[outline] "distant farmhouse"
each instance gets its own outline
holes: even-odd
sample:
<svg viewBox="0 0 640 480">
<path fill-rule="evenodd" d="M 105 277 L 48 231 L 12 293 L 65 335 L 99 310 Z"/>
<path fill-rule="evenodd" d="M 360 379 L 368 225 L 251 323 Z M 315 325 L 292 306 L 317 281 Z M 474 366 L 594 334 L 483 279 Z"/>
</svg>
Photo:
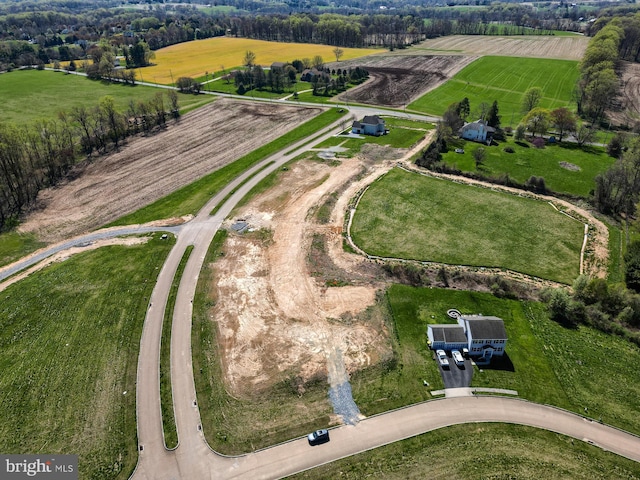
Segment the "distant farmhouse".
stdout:
<svg viewBox="0 0 640 480">
<path fill-rule="evenodd" d="M 360 121 L 354 121 L 352 125 L 352 133 L 369 135 L 378 136 L 388 133 L 385 125 L 385 121 L 377 115 L 370 116 L 366 116 Z"/>
<path fill-rule="evenodd" d="M 458 132 L 460 137 L 466 140 L 470 140 L 485 143 L 490 142 L 495 131 L 495 128 L 488 126 L 484 120 L 479 120 L 465 124 Z"/>
<path fill-rule="evenodd" d="M 287 64 L 284 62 L 273 62 L 271 65 L 270 70 L 275 73 L 277 71 L 279 71 L 281 73 L 283 73 L 285 68 Z"/>
<path fill-rule="evenodd" d="M 458 317 L 458 324 L 429 325 L 427 333 L 429 346 L 434 350 L 441 349 L 446 351 L 466 349 L 470 357 L 476 357 L 476 363 L 483 364 L 489 363 L 492 357 L 504 355 L 507 338 L 503 320 L 493 316 L 471 315 L 463 315 Z"/>
<path fill-rule="evenodd" d="M 305 82 L 309 82 L 313 83 L 319 79 L 330 80 L 331 76 L 327 73 L 323 71 L 321 71 L 314 67 L 314 68 L 310 69 L 306 69 L 302 71 L 300 79 Z"/>
</svg>

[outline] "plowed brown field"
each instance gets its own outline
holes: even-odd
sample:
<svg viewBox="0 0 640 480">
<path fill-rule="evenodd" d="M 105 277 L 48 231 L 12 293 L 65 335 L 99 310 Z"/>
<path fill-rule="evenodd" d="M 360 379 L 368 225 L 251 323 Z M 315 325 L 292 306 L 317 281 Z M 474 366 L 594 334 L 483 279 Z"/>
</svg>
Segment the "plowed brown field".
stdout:
<svg viewBox="0 0 640 480">
<path fill-rule="evenodd" d="M 42 241 L 53 242 L 92 230 L 155 201 L 277 138 L 321 111 L 313 108 L 306 109 L 292 106 L 232 101 L 221 99 L 185 116 L 176 123 L 170 122 L 166 131 L 152 136 L 135 138 L 117 152 L 90 162 L 83 162 L 74 174 L 75 178 L 54 188 L 42 191 L 38 197 L 39 209 L 28 215 L 20 230 L 35 233 Z"/>
<path fill-rule="evenodd" d="M 622 83 L 619 97 L 617 99 L 618 104 L 614 110 L 607 111 L 607 115 L 613 124 L 632 128 L 636 128 L 640 123 L 640 64 L 628 62 L 623 62 Z"/>
<path fill-rule="evenodd" d="M 331 64 L 333 68 L 358 65 L 367 69 L 371 78 L 365 84 L 341 94 L 338 99 L 344 101 L 395 107 L 401 107 L 405 105 L 448 80 L 460 70 L 478 57 L 472 56 L 428 55 L 376 55 L 352 61 Z"/>
<path fill-rule="evenodd" d="M 582 60 L 589 38 L 581 35 L 569 36 L 471 36 L 457 35 L 437 38 L 428 40 L 408 50 L 412 55 L 421 49 L 426 54 L 497 55 L 523 57 L 546 58 L 574 60 Z"/>
</svg>

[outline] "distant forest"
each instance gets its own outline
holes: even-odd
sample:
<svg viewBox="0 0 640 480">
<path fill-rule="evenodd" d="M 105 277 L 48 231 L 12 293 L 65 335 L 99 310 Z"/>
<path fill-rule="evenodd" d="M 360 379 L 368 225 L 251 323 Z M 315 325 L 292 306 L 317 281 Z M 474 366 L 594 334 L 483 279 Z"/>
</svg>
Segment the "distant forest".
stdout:
<svg viewBox="0 0 640 480">
<path fill-rule="evenodd" d="M 592 25 L 584 20 L 590 15 L 583 9 L 564 2 L 545 8 L 513 3 L 498 3 L 483 7 L 451 7 L 400 0 L 365 2 L 360 1 L 288 0 L 278 3 L 259 0 L 215 0 L 166 5 L 160 2 L 137 4 L 106 0 L 83 2 L 73 0 L 21 1 L 0 1 L 0 71 L 22 66 L 86 58 L 92 46 L 112 49 L 114 54 L 121 54 L 122 45 L 135 47 L 139 43 L 152 50 L 191 40 L 226 35 L 276 41 L 326 44 L 347 47 L 381 46 L 392 49 L 405 47 L 424 39 L 453 34 L 490 35 L 552 34 L 558 30 L 578 31 Z M 635 5 L 620 6 L 615 11 L 638 9 Z"/>
</svg>

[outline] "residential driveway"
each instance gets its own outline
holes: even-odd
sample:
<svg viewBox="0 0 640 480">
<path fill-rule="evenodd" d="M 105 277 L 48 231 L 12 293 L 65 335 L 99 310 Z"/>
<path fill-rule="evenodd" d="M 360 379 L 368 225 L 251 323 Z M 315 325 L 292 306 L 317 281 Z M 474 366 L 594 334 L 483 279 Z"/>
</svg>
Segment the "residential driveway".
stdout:
<svg viewBox="0 0 640 480">
<path fill-rule="evenodd" d="M 469 359 L 465 359 L 465 363 L 464 367 L 458 367 L 449 353 L 448 352 L 449 368 L 443 368 L 439 365 L 439 369 L 443 379 L 445 389 L 468 387 L 470 386 L 473 374 L 473 367 Z"/>
</svg>

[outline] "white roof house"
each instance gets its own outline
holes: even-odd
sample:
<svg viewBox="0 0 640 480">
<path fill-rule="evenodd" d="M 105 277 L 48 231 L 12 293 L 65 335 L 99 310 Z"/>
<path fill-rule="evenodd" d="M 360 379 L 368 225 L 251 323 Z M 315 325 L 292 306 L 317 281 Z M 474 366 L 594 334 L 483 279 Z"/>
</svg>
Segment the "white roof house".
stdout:
<svg viewBox="0 0 640 480">
<path fill-rule="evenodd" d="M 488 126 L 484 120 L 478 120 L 473 122 L 468 123 L 461 127 L 458 133 L 463 139 L 481 142 L 487 142 L 487 137 L 491 138 L 491 134 L 495 133 L 495 128 Z"/>
</svg>

